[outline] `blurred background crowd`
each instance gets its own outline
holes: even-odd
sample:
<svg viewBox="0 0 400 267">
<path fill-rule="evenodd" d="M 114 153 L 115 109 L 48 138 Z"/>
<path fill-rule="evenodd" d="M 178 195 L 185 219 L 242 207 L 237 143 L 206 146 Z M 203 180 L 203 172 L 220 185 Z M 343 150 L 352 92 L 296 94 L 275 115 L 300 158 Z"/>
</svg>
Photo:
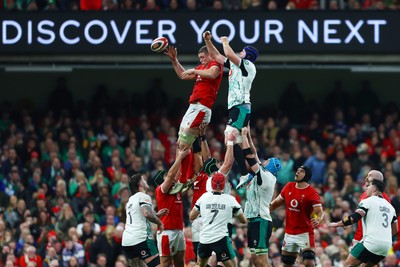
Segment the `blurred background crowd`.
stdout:
<svg viewBox="0 0 400 267">
<path fill-rule="evenodd" d="M 1 249 L 0 266 L 127 266 L 127 260 L 121 249 L 121 240 L 125 218 L 124 206 L 131 195 L 127 186 L 129 174 L 140 173 L 146 178 L 150 186 L 149 195 L 154 196 L 153 176 L 160 170 L 167 169 L 174 161 L 178 127 L 187 105 L 184 99 L 169 99 L 161 79 L 155 79 L 147 91 L 130 94 L 123 90 L 110 93 L 106 86 L 99 85 L 90 101 L 75 100 L 64 78 L 59 78 L 55 88 L 48 97 L 47 108 L 43 110 L 34 110 L 5 101 L 0 106 L 0 245 Z M 277 178 L 276 195 L 288 181 L 292 181 L 297 167 L 304 164 L 313 169 L 312 184 L 319 191 L 325 212 L 325 222 L 315 230 L 317 266 L 343 266 L 356 225 L 329 231 L 326 225 L 352 213 L 364 188 L 364 178 L 370 169 L 377 169 L 384 173 L 387 190 L 398 215 L 400 211 L 400 128 L 399 109 L 396 103 L 380 103 L 378 96 L 368 81 L 364 81 L 352 96 L 342 88 L 342 82 L 336 81 L 326 96 L 325 101 L 317 101 L 305 96 L 294 81 L 284 88 L 276 105 L 264 106 L 253 110 L 251 125 L 252 138 L 261 158 L 280 157 L 283 167 Z M 207 129 L 206 135 L 212 156 L 222 161 L 224 157 L 223 133 L 227 118 L 226 106 L 218 105 L 213 108 L 212 121 Z M 281 266 L 280 249 L 284 231 L 285 208 L 280 208 L 273 213 L 274 225 L 269 254 L 273 267 Z M 239 266 L 252 267 L 246 239 L 246 226 L 236 222 L 232 239 L 235 247 Z M 188 266 L 194 266 L 194 255 L 192 251 L 189 215 L 193 191 L 189 190 L 183 197 L 187 248 L 186 261 Z M 235 190 L 240 174 L 235 165 L 229 175 L 233 188 L 232 193 L 244 207 L 246 189 Z M 399 266 L 400 244 L 394 236 L 394 247 L 384 262 L 385 267 Z"/>
<path fill-rule="evenodd" d="M 303 10 L 398 10 L 400 5 L 398 0 L 2 0 L 0 3 L 0 10 L 21 11 L 27 10 L 32 11 L 38 10 L 67 11 L 111 10 L 142 11 L 150 12 L 171 11 L 232 11 L 249 10 L 253 11 L 292 10 L 296 9 Z"/>
</svg>

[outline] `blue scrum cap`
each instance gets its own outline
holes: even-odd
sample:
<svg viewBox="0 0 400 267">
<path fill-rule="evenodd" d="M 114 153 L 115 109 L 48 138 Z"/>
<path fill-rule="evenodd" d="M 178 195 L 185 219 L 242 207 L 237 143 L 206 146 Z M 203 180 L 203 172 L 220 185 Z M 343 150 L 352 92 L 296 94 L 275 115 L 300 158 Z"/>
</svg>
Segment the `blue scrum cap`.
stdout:
<svg viewBox="0 0 400 267">
<path fill-rule="evenodd" d="M 271 158 L 270 157 L 269 162 L 265 167 L 265 169 L 272 173 L 272 174 L 276 176 L 278 171 L 280 171 L 282 166 L 280 160 L 277 158 Z"/>
<path fill-rule="evenodd" d="M 246 56 L 245 54 L 244 58 L 249 60 L 250 61 L 254 63 L 256 60 L 259 54 L 258 50 L 255 47 L 251 46 L 245 46 L 243 50 L 246 52 Z"/>
</svg>

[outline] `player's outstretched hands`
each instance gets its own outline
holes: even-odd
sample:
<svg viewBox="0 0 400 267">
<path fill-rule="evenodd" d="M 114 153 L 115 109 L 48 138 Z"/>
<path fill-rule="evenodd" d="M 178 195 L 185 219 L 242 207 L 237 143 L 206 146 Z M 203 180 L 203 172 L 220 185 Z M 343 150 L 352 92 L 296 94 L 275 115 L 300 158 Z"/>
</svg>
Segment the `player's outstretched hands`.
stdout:
<svg viewBox="0 0 400 267">
<path fill-rule="evenodd" d="M 316 228 L 319 224 L 320 226 L 321 221 L 320 221 L 316 218 L 311 218 L 311 223 L 314 228 Z"/>
<path fill-rule="evenodd" d="M 195 70 L 192 68 L 193 69 L 188 69 L 184 71 L 180 74 L 180 77 L 183 79 L 194 77 L 195 73 L 194 75 Z"/>
<path fill-rule="evenodd" d="M 177 48 L 173 46 L 168 46 L 165 51 L 164 54 L 168 56 L 171 60 L 171 61 L 175 61 L 177 58 Z"/>
<path fill-rule="evenodd" d="M 339 227 L 339 223 L 337 222 L 331 222 L 333 223 L 329 223 L 328 226 L 329 229 L 334 228 L 335 228 Z"/>
<path fill-rule="evenodd" d="M 183 148 L 178 149 L 176 158 L 178 159 L 179 158 L 181 160 L 185 158 L 190 152 L 190 146 L 186 146 Z"/>
<path fill-rule="evenodd" d="M 156 215 L 160 218 L 160 217 L 165 216 L 169 214 L 169 210 L 166 208 L 162 208 L 164 209 L 159 210 Z"/>
<path fill-rule="evenodd" d="M 199 134 L 200 136 L 204 136 L 206 131 L 206 129 L 208 125 L 207 123 L 203 123 L 199 125 Z"/>
<path fill-rule="evenodd" d="M 212 36 L 210 32 L 211 31 L 205 31 L 203 34 L 203 39 L 206 40 L 211 40 Z"/>
<path fill-rule="evenodd" d="M 229 43 L 229 40 L 227 36 L 221 36 L 220 39 L 222 43 L 227 42 Z"/>
</svg>

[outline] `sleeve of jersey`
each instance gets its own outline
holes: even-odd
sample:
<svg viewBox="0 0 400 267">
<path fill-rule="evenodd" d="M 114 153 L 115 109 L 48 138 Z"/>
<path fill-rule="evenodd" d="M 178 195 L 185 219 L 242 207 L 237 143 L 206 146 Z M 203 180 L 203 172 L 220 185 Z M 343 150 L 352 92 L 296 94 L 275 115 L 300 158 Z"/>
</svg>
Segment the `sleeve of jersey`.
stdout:
<svg viewBox="0 0 400 267">
<path fill-rule="evenodd" d="M 195 210 L 200 211 L 200 208 L 202 197 L 203 199 L 204 193 L 203 196 L 200 197 L 197 201 L 194 206 Z"/>
<path fill-rule="evenodd" d="M 259 170 L 256 173 L 257 177 L 259 174 L 261 178 L 261 183 L 262 184 L 258 183 L 260 187 L 264 188 L 268 187 L 275 186 L 275 176 L 274 176 L 269 172 L 261 170 L 259 166 Z"/>
<path fill-rule="evenodd" d="M 284 200 L 286 195 L 287 190 L 287 186 L 287 185 L 283 187 L 285 188 L 283 188 L 278 196 L 279 197 Z"/>
<path fill-rule="evenodd" d="M 232 209 L 233 216 L 237 216 L 242 214 L 243 212 L 243 211 L 240 205 L 237 201 L 236 199 L 233 199 L 234 204 L 233 207 L 233 211 Z"/>
<path fill-rule="evenodd" d="M 316 190 L 313 195 L 312 202 L 312 206 L 315 206 L 322 205 L 321 201 L 320 196 Z"/>
<path fill-rule="evenodd" d="M 139 205 L 142 206 L 152 206 L 152 202 L 151 197 L 145 194 L 144 194 L 140 197 L 139 201 Z"/>
<path fill-rule="evenodd" d="M 226 58 L 224 62 L 224 67 L 229 68 L 230 68 L 230 62 L 228 58 Z"/>
<path fill-rule="evenodd" d="M 214 60 L 210 63 L 209 67 L 210 65 L 210 68 L 214 66 L 219 67 L 217 68 L 221 69 L 221 65 L 216 61 Z"/>
<path fill-rule="evenodd" d="M 362 213 L 367 214 L 369 207 L 369 203 L 368 199 L 365 199 L 361 201 L 358 205 L 356 209 L 356 213 L 358 211 L 364 212 Z"/>
</svg>

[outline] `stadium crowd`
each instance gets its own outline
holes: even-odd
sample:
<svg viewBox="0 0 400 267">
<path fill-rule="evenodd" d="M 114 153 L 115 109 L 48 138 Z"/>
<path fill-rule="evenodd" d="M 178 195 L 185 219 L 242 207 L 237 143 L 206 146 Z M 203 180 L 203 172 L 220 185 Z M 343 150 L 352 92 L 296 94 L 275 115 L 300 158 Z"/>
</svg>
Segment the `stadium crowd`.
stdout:
<svg viewBox="0 0 400 267">
<path fill-rule="evenodd" d="M 398 0 L 306 0 L 4 0 L 0 2 L 0 10 L 19 11 L 35 11 L 40 10 L 59 11 L 85 11 L 96 10 L 94 11 L 109 10 L 113 11 L 120 10 L 153 12 L 170 11 L 174 12 L 181 11 L 238 11 L 242 10 L 257 11 L 290 10 L 387 10 L 398 10 L 400 5 Z"/>
<path fill-rule="evenodd" d="M 127 266 L 127 259 L 120 248 L 125 219 L 125 205 L 129 198 L 128 176 L 140 172 L 147 180 L 154 203 L 155 184 L 153 178 L 158 171 L 169 168 L 174 162 L 179 121 L 187 105 L 182 99 L 170 100 L 164 91 L 161 78 L 156 80 L 144 94 L 136 92 L 130 97 L 123 89 L 110 96 L 106 86 L 99 86 L 90 103 L 75 100 L 64 78 L 60 78 L 56 87 L 49 96 L 47 110 L 28 110 L 5 102 L 1 105 L 0 132 L 1 143 L 0 204 L 0 266 L 16 266 Z M 371 169 L 381 170 L 385 177 L 386 189 L 398 216 L 400 211 L 400 129 L 399 110 L 395 103 L 381 103 L 367 80 L 363 82 L 360 89 L 353 95 L 349 95 L 338 80 L 323 102 L 307 100 L 295 83 L 291 83 L 283 92 L 276 106 L 262 107 L 253 111 L 251 131 L 260 158 L 279 157 L 283 166 L 277 177 L 276 196 L 285 184 L 293 179 L 295 170 L 303 164 L 312 169 L 312 184 L 320 194 L 325 214 L 323 223 L 315 230 L 317 267 L 341 266 L 346 259 L 356 226 L 328 230 L 329 222 L 338 221 L 355 210 L 364 187 L 364 178 Z M 223 133 L 227 118 L 226 106 L 215 106 L 206 134 L 212 156 L 221 161 L 224 157 Z M 285 208 L 280 208 L 273 212 L 273 232 L 268 252 L 273 267 L 282 266 L 280 250 L 284 232 Z M 252 266 L 246 238 L 246 225 L 235 223 L 232 239 L 240 267 Z M 194 266 L 194 256 L 191 244 L 191 224 L 189 216 L 193 191 L 189 190 L 183 195 L 187 266 Z M 240 174 L 235 165 L 229 175 L 233 194 L 242 206 L 246 201 L 246 188 L 235 190 Z M 398 266 L 400 262 L 400 242 L 395 236 L 393 249 L 382 265 L 388 267 Z"/>
</svg>

